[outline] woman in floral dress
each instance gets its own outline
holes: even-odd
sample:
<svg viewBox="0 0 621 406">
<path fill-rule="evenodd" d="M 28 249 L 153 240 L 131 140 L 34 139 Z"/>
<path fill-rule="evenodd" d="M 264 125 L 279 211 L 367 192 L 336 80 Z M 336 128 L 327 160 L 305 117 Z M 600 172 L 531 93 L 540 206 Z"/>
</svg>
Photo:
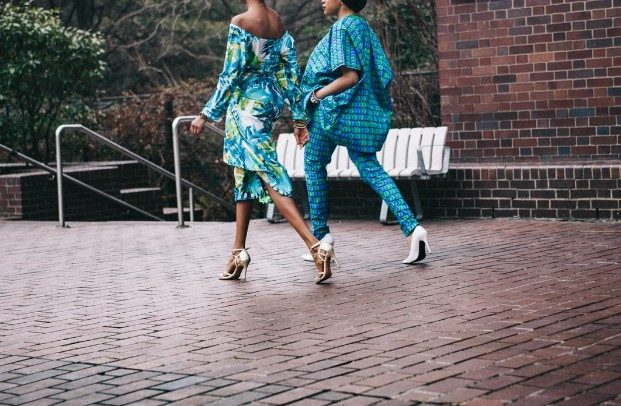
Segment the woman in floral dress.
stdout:
<svg viewBox="0 0 621 406">
<path fill-rule="evenodd" d="M 334 254 L 331 245 L 319 242 L 309 230 L 292 199 L 292 185 L 285 168 L 278 162 L 272 132 L 273 122 L 281 116 L 285 103 L 289 104 L 294 120 L 294 132 L 298 138 L 303 138 L 307 130 L 301 92 L 299 85 L 299 70 L 293 38 L 286 31 L 278 13 L 266 6 L 263 0 L 242 0 L 247 6 L 247 11 L 234 17 L 230 25 L 224 66 L 216 90 L 189 128 L 193 134 L 201 134 L 207 120 L 220 121 L 226 114 L 223 160 L 233 168 L 235 183 L 234 198 L 236 202 L 236 233 L 233 248 L 224 273 L 219 275 L 219 280 L 239 280 L 243 270 L 245 275 L 250 259 L 246 246 L 246 238 L 254 199 L 266 203 L 273 201 L 278 209 L 302 238 L 310 250 L 318 270 L 315 282 L 319 284 L 331 276 L 330 262 Z"/>
<path fill-rule="evenodd" d="M 363 181 L 367 182 L 386 203 L 397 219 L 410 247 L 408 255 L 402 262 L 408 264 L 420 261 L 430 252 L 427 240 L 427 232 L 417 221 L 394 182 L 378 162 L 376 154 L 382 147 L 390 127 L 392 105 L 389 89 L 393 75 L 390 64 L 378 38 L 365 19 L 358 14 L 366 6 L 366 0 L 322 0 L 323 13 L 339 18 L 312 52 L 302 81 L 302 88 L 306 96 L 306 103 L 309 107 L 309 123 L 310 138 L 305 149 L 305 169 L 312 228 L 315 237 L 327 243 L 334 240 L 330 235 L 327 223 L 328 215 L 327 177 L 326 168 L 337 145 L 345 146 Z"/>
</svg>

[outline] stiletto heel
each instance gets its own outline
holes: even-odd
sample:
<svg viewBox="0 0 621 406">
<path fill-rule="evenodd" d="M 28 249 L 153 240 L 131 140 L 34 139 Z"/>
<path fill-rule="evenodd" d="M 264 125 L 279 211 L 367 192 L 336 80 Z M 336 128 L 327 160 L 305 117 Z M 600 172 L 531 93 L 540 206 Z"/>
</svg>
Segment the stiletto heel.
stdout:
<svg viewBox="0 0 621 406">
<path fill-rule="evenodd" d="M 428 241 L 428 232 L 421 226 L 417 226 L 411 235 L 412 237 L 410 245 L 410 251 L 408 257 L 401 262 L 407 264 L 411 264 L 425 259 L 426 255 L 432 253 Z"/>
<path fill-rule="evenodd" d="M 319 271 L 315 278 L 315 283 L 318 284 L 328 279 L 332 276 L 331 267 L 331 261 L 334 260 L 340 270 L 340 265 L 335 256 L 333 246 L 325 242 L 319 241 L 311 247 L 310 252 Z"/>
<path fill-rule="evenodd" d="M 250 258 L 248 255 L 248 261 L 242 264 L 243 268 L 244 274 L 243 280 L 246 281 L 247 271 L 250 260 Z"/>
<path fill-rule="evenodd" d="M 330 233 L 328 233 L 319 241 L 329 244 L 333 246 L 335 245 L 335 240 Z M 309 262 L 314 262 L 314 260 L 312 254 L 308 253 L 303 255 L 302 254 L 302 259 Z"/>
<path fill-rule="evenodd" d="M 247 269 L 251 259 L 247 251 L 248 247 L 244 249 L 236 249 L 232 250 L 231 256 L 229 258 L 227 265 L 227 270 L 223 273 L 217 277 L 221 280 L 236 280 L 240 278 L 242 271 L 244 272 L 244 282 L 246 279 Z"/>
</svg>

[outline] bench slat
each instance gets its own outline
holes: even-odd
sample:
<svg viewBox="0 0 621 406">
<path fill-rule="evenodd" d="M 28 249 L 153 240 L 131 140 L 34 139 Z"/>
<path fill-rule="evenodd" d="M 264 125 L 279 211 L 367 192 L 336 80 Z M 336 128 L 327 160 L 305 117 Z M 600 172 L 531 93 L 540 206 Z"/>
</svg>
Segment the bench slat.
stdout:
<svg viewBox="0 0 621 406">
<path fill-rule="evenodd" d="M 383 146 L 383 157 L 382 166 L 388 171 L 395 168 L 396 149 L 398 138 L 399 132 L 395 131 L 389 131 L 387 138 Z"/>
<path fill-rule="evenodd" d="M 433 147 L 431 153 L 431 161 L 427 166 L 427 170 L 441 172 L 443 168 L 443 163 L 444 147 L 446 143 L 446 137 L 447 127 L 439 127 L 435 129 Z"/>
<path fill-rule="evenodd" d="M 425 164 L 425 168 L 429 170 L 432 159 L 432 147 L 434 143 L 435 128 L 431 127 L 425 127 L 422 132 L 422 136 L 421 145 L 423 153 L 423 157 Z"/>
<path fill-rule="evenodd" d="M 418 157 L 416 153 L 417 148 L 420 147 L 422 139 L 422 128 L 410 128 L 406 129 L 403 129 L 403 132 L 407 132 L 409 135 L 409 144 L 408 149 L 407 160 L 405 168 L 418 168 Z"/>
</svg>

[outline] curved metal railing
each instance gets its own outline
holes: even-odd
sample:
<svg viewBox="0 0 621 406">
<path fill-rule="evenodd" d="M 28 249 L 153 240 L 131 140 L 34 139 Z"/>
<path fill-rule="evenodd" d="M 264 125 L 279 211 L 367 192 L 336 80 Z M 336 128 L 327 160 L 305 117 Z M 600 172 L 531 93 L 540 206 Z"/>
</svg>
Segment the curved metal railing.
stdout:
<svg viewBox="0 0 621 406">
<path fill-rule="evenodd" d="M 173 142 L 177 145 L 175 151 L 175 174 L 138 155 L 92 130 L 80 124 L 67 124 L 59 126 L 56 130 L 56 167 L 58 190 L 59 222 L 59 227 L 65 227 L 64 210 L 63 185 L 63 178 L 68 175 L 63 174 L 62 151 L 62 136 L 65 131 L 70 130 L 75 130 L 88 136 L 92 139 L 111 148 L 159 173 L 167 178 L 175 180 L 177 188 L 177 201 L 179 212 L 179 222 L 178 227 L 184 227 L 183 220 L 183 209 L 181 201 L 181 185 L 188 187 L 190 190 L 190 206 L 193 207 L 193 190 L 198 191 L 214 200 L 231 212 L 235 211 L 234 206 L 210 192 L 180 177 L 180 167 L 177 169 L 178 161 L 178 137 L 173 136 Z M 210 125 L 212 130 L 222 131 Z"/>
<path fill-rule="evenodd" d="M 181 192 L 181 187 L 183 180 L 181 177 L 181 173 L 179 131 L 179 126 L 185 123 L 189 123 L 197 117 L 195 116 L 181 116 L 174 119 L 172 126 L 174 162 L 175 173 L 176 189 L 178 216 L 178 227 L 184 227 L 182 195 Z M 206 128 L 224 138 L 225 132 L 209 123 L 205 123 Z M 227 205 L 231 207 L 233 214 L 235 209 L 233 205 L 229 204 Z M 194 204 L 191 196 L 190 195 L 190 205 Z M 189 212 L 193 212 L 192 206 L 191 207 Z"/>
</svg>

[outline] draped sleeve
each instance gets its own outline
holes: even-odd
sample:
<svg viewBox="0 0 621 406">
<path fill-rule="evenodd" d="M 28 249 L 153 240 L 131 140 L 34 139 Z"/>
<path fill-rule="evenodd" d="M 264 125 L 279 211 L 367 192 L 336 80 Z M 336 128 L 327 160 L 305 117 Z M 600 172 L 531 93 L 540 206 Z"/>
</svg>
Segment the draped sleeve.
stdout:
<svg viewBox="0 0 621 406">
<path fill-rule="evenodd" d="M 341 74 L 337 72 L 341 67 L 345 67 L 362 72 L 363 70 L 363 65 L 359 54 L 361 50 L 357 49 L 363 44 L 353 39 L 360 35 L 355 32 L 365 28 L 363 25 L 350 25 L 348 26 L 341 26 L 335 27 L 330 34 L 330 69 L 335 73 Z"/>
<path fill-rule="evenodd" d="M 204 106 L 202 113 L 213 121 L 220 121 L 226 112 L 230 99 L 235 88 L 245 69 L 247 53 L 244 34 L 240 28 L 231 24 L 229 30 L 223 70 L 220 74 L 217 87 L 214 93 Z"/>
<path fill-rule="evenodd" d="M 297 56 L 293 38 L 287 34 L 284 39 L 281 50 L 281 57 L 276 75 L 277 82 L 291 110 L 293 120 L 305 120 L 306 116 L 303 101 L 303 95 L 300 86 L 300 69 L 297 60 Z"/>
</svg>

